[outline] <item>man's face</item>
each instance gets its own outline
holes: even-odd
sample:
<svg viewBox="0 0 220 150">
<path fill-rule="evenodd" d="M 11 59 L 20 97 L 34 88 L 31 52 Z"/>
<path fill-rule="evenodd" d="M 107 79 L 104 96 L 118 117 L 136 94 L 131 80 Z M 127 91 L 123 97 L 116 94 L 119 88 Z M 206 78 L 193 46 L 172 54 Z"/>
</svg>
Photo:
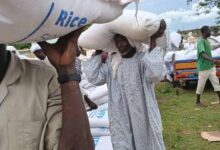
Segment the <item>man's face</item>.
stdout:
<svg viewBox="0 0 220 150">
<path fill-rule="evenodd" d="M 44 54 L 43 50 L 38 50 L 34 52 L 34 53 L 38 59 L 39 58 L 40 60 L 44 60 L 46 57 L 45 52 Z"/>
<path fill-rule="evenodd" d="M 131 46 L 128 41 L 127 38 L 121 35 L 116 35 L 116 36 L 114 40 L 115 40 L 115 45 L 121 54 L 126 53 L 128 51 L 130 51 L 128 50 L 132 47 Z"/>
<path fill-rule="evenodd" d="M 211 32 L 210 29 L 207 29 L 205 33 L 204 33 L 206 37 L 210 37 L 211 36 Z"/>
<path fill-rule="evenodd" d="M 163 20 L 161 20 L 159 29 L 158 30 L 158 31 L 152 36 L 156 39 L 163 36 L 165 32 L 166 28 L 166 22 Z"/>
</svg>

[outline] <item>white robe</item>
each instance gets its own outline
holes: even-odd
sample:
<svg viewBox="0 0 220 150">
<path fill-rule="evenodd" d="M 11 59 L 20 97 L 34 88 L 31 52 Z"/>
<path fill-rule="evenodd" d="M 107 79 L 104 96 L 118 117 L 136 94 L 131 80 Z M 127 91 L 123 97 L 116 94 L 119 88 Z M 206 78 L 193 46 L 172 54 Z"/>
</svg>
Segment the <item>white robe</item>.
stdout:
<svg viewBox="0 0 220 150">
<path fill-rule="evenodd" d="M 84 71 L 87 77 L 89 82 L 96 85 L 101 85 L 107 83 L 108 87 L 109 95 L 109 109 L 110 129 L 113 147 L 114 150 L 164 150 L 165 148 L 163 140 L 162 131 L 162 127 L 161 118 L 155 95 L 154 87 L 154 83 L 160 81 L 164 76 L 166 72 L 163 64 L 162 57 L 160 58 L 154 57 L 146 52 L 137 52 L 134 56 L 130 58 L 122 58 L 121 62 L 118 68 L 117 73 L 114 79 L 112 75 L 111 58 L 109 58 L 106 64 L 102 63 L 100 55 L 92 57 L 92 58 L 83 64 Z"/>
</svg>

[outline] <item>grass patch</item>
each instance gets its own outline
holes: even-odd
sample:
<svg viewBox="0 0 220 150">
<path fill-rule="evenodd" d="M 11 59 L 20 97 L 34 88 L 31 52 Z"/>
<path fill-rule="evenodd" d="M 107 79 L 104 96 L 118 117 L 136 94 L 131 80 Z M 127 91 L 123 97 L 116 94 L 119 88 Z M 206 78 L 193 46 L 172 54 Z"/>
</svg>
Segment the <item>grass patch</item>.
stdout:
<svg viewBox="0 0 220 150">
<path fill-rule="evenodd" d="M 195 92 L 196 86 L 192 87 L 188 90 L 180 89 L 180 95 L 178 96 L 176 95 L 175 90 L 172 86 L 167 83 L 161 83 L 156 86 L 156 94 L 158 101 L 161 113 L 163 124 L 164 131 L 163 132 L 164 136 L 164 140 L 166 145 L 167 150 L 220 150 L 220 142 L 215 142 L 211 143 L 201 138 L 200 133 L 202 131 L 220 131 L 220 104 L 216 105 L 211 105 L 210 102 L 218 100 L 217 94 L 213 92 L 212 86 L 207 87 L 202 96 L 201 94 L 201 100 L 204 104 L 208 106 L 207 108 L 202 108 L 196 109 L 195 105 L 195 101 L 196 97 Z"/>
</svg>

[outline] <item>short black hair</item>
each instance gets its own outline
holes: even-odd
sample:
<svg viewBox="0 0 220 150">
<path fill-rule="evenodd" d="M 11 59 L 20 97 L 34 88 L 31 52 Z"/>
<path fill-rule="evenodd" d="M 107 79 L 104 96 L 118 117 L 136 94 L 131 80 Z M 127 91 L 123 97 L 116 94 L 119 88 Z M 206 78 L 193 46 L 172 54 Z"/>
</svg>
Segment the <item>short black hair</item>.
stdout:
<svg viewBox="0 0 220 150">
<path fill-rule="evenodd" d="M 209 26 L 204 26 L 200 29 L 202 34 L 209 30 Z"/>
<path fill-rule="evenodd" d="M 6 45 L 4 44 L 0 44 L 0 50 L 6 50 Z"/>
</svg>

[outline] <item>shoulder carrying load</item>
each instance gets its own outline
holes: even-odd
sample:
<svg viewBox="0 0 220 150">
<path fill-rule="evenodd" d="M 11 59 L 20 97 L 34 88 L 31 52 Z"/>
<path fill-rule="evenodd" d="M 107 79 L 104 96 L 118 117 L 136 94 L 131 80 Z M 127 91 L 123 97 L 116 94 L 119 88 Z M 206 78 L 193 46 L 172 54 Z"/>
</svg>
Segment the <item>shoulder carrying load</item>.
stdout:
<svg viewBox="0 0 220 150">
<path fill-rule="evenodd" d="M 0 11 L 0 43 L 28 43 L 36 41 L 43 41 L 54 38 L 59 37 L 77 29 L 88 24 L 95 23 L 105 23 L 111 21 L 115 19 L 122 14 L 123 9 L 128 3 L 139 0 L 1 0 Z"/>
<path fill-rule="evenodd" d="M 160 23 L 161 18 L 160 18 L 156 15 L 152 13 L 142 11 L 138 11 L 138 12 L 137 16 L 134 15 L 135 11 L 130 10 L 126 10 L 120 17 L 113 21 L 108 23 L 102 24 L 95 24 L 93 25 L 88 29 L 82 33 L 78 41 L 80 46 L 85 48 L 88 49 L 111 49 L 114 45 L 112 41 L 115 34 L 117 33 L 122 35 L 132 40 L 148 43 L 151 36 L 159 29 Z"/>
</svg>

